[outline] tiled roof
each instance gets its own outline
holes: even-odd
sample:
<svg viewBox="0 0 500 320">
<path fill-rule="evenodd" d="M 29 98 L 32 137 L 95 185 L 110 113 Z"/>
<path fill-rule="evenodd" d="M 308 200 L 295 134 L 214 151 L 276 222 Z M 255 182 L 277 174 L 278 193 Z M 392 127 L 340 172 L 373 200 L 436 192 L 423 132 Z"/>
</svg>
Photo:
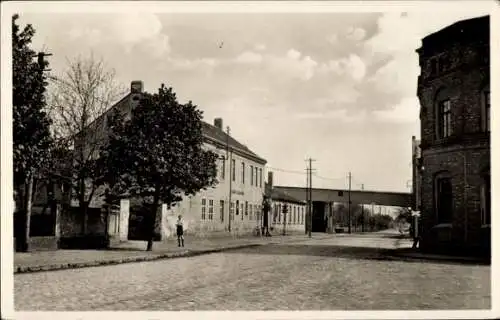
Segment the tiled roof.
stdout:
<svg viewBox="0 0 500 320">
<path fill-rule="evenodd" d="M 239 151 L 245 155 L 253 157 L 258 163 L 265 164 L 267 161 L 253 152 L 246 146 L 236 140 L 232 137 L 227 135 L 224 131 L 206 122 L 202 121 L 202 127 L 203 133 L 206 138 L 216 141 L 223 145 L 230 145 L 228 146 L 237 152 Z M 128 98 L 130 97 L 130 93 L 121 99 L 111 107 L 102 115 L 98 118 L 93 121 L 89 126 L 91 128 L 95 128 L 103 121 L 104 117 L 108 114 L 113 110 L 117 108 L 128 108 Z"/>
<path fill-rule="evenodd" d="M 224 145 L 228 144 L 230 148 L 238 150 L 255 158 L 256 158 L 265 165 L 266 161 L 253 152 L 246 146 L 242 144 L 222 130 L 206 122 L 203 122 L 202 127 L 203 132 L 206 137 L 210 138 L 219 142 Z"/>
</svg>

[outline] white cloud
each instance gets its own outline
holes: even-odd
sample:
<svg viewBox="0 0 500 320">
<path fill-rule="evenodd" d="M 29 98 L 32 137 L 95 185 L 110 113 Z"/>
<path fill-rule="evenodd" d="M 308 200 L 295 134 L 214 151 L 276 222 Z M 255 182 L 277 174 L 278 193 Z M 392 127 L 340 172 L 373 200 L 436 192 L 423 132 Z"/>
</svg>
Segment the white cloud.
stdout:
<svg viewBox="0 0 500 320">
<path fill-rule="evenodd" d="M 235 58 L 236 62 L 243 63 L 261 63 L 263 58 L 261 54 L 250 51 L 245 51 Z"/>
<path fill-rule="evenodd" d="M 259 51 L 263 51 L 267 49 L 265 48 L 267 48 L 265 44 L 259 43 L 255 45 L 255 50 Z"/>
<path fill-rule="evenodd" d="M 320 68 L 322 72 L 333 72 L 337 74 L 350 77 L 356 81 L 360 81 L 363 80 L 366 74 L 366 66 L 362 59 L 358 55 L 354 54 L 350 54 L 348 57 L 336 60 L 331 60 L 327 63 L 322 65 Z"/>
<path fill-rule="evenodd" d="M 378 110 L 374 111 L 374 114 L 377 119 L 384 121 L 400 123 L 410 123 L 417 122 L 419 118 L 419 114 L 420 106 L 418 98 L 416 96 L 414 97 L 404 98 L 400 103 L 396 105 L 392 108 L 385 110 Z"/>
<path fill-rule="evenodd" d="M 308 111 L 301 112 L 294 114 L 294 118 L 305 120 L 305 119 L 312 120 L 334 120 L 341 121 L 347 123 L 362 123 L 366 118 L 366 112 L 361 112 L 353 114 L 349 113 L 347 109 L 337 109 L 335 110 L 329 110 L 320 112 Z"/>
<path fill-rule="evenodd" d="M 287 57 L 291 59 L 297 60 L 301 57 L 301 53 L 298 51 L 294 49 L 290 49 L 287 53 Z"/>
<path fill-rule="evenodd" d="M 218 61 L 212 58 L 205 58 L 189 60 L 190 59 L 174 58 L 169 58 L 168 61 L 174 69 L 181 70 L 191 70 L 199 68 L 211 69 L 215 67 L 218 63 Z"/>
<path fill-rule="evenodd" d="M 347 32 L 346 37 L 351 40 L 356 41 L 361 41 L 365 38 L 366 34 L 366 31 L 362 28 L 356 27 L 350 27 Z"/>
<path fill-rule="evenodd" d="M 297 78 L 306 81 L 310 79 L 314 76 L 318 63 L 309 56 L 304 56 L 298 51 L 294 49 L 289 49 L 284 57 L 274 56 L 270 56 L 267 60 L 268 66 L 270 70 L 275 72 L 276 76 L 281 76 L 281 77 L 286 75 L 292 78 Z"/>
</svg>

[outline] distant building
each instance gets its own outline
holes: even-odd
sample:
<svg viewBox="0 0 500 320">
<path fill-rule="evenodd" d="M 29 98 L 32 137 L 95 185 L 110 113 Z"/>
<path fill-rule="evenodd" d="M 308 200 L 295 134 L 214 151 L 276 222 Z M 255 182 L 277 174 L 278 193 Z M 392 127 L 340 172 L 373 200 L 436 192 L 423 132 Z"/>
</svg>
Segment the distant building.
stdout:
<svg viewBox="0 0 500 320">
<path fill-rule="evenodd" d="M 305 232 L 306 220 L 306 202 L 298 199 L 294 197 L 285 191 L 272 187 L 273 176 L 272 172 L 268 172 L 268 186 L 270 187 L 271 207 L 271 211 L 269 214 L 270 222 L 270 226 L 275 234 L 282 234 L 284 229 L 286 233 Z M 285 206 L 287 211 L 285 214 Z"/>
<path fill-rule="evenodd" d="M 489 252 L 490 244 L 490 95 L 490 38 L 489 15 L 455 23 L 424 38 L 418 52 L 421 71 L 418 81 L 418 95 L 421 106 L 420 114 L 421 128 L 421 194 L 422 232 L 421 249 L 427 251 L 477 251 Z"/>
</svg>

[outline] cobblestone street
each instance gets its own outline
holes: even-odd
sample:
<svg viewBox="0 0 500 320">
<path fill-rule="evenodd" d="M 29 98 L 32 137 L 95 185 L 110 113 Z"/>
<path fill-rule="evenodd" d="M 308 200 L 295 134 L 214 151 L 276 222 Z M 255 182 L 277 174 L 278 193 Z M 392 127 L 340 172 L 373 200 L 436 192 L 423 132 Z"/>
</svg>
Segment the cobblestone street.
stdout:
<svg viewBox="0 0 500 320">
<path fill-rule="evenodd" d="M 344 238 L 338 237 L 325 240 L 313 240 L 287 244 L 271 244 L 263 246 L 188 258 L 48 272 L 14 275 L 16 311 L 48 310 L 86 310 L 91 311 L 118 310 L 332 310 L 403 309 L 407 310 L 428 309 L 484 309 L 490 307 L 490 266 L 453 264 L 440 262 L 415 262 L 393 261 L 380 259 L 378 248 L 394 246 L 394 239 L 368 238 Z"/>
</svg>

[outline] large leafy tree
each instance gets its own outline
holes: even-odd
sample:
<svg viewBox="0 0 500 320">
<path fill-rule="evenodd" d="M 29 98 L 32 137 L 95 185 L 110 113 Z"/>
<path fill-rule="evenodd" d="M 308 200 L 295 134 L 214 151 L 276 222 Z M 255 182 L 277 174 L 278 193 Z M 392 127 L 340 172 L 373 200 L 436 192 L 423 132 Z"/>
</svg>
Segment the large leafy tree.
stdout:
<svg viewBox="0 0 500 320">
<path fill-rule="evenodd" d="M 45 93 L 47 85 L 47 77 L 44 71 L 48 64 L 41 56 L 37 61 L 33 58 L 37 56 L 31 46 L 32 39 L 36 31 L 29 23 L 22 30 L 17 23 L 18 15 L 13 15 L 12 20 L 13 95 L 13 154 L 14 176 L 14 189 L 16 196 L 17 207 L 22 212 L 24 231 L 17 235 L 19 239 L 18 251 L 29 251 L 30 220 L 35 177 L 40 176 L 41 169 L 48 166 L 52 141 L 49 127 L 51 122 L 45 111 L 46 106 Z"/>
<path fill-rule="evenodd" d="M 144 93 L 138 105 L 132 112 L 130 117 L 118 112 L 113 113 L 108 119 L 110 133 L 108 145 L 102 150 L 100 159 L 106 169 L 105 180 L 110 185 L 111 194 L 121 194 L 126 193 L 132 197 L 139 196 L 151 207 L 149 218 L 147 251 L 152 250 L 156 217 L 160 204 L 166 204 L 170 206 L 181 200 L 183 195 L 192 195 L 203 189 L 213 186 L 216 182 L 216 163 L 217 155 L 213 152 L 204 149 L 203 145 L 202 124 L 202 112 L 190 102 L 183 104 L 179 103 L 173 90 L 162 85 L 156 94 Z"/>
</svg>

